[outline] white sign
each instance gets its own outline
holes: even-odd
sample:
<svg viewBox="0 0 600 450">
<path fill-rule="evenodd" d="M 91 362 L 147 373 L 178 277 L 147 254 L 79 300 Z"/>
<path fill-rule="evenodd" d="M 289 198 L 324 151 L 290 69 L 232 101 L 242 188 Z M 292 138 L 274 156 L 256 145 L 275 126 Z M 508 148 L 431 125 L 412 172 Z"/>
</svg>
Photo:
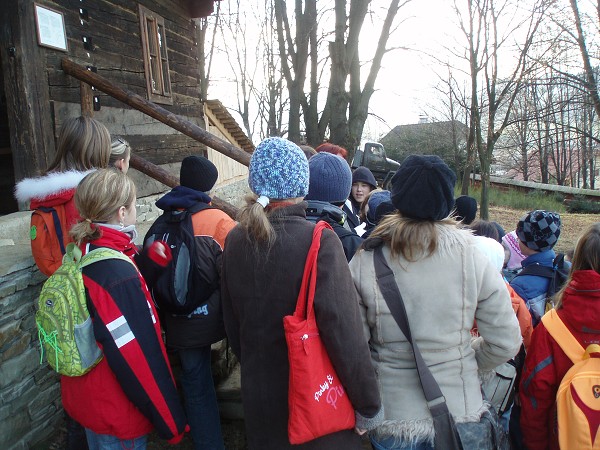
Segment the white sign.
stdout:
<svg viewBox="0 0 600 450">
<path fill-rule="evenodd" d="M 36 25 L 37 27 L 38 41 L 40 45 L 64 51 L 67 51 L 67 41 L 64 22 L 64 18 L 62 13 L 35 3 Z"/>
</svg>

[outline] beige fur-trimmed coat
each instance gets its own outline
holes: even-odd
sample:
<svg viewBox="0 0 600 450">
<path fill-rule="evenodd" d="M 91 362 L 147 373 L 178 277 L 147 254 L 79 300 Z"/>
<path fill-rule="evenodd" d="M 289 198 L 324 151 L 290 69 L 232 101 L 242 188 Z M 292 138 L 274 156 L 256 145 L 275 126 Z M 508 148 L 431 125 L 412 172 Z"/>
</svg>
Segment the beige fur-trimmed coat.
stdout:
<svg viewBox="0 0 600 450">
<path fill-rule="evenodd" d="M 511 358 L 518 352 L 521 342 L 519 327 L 503 278 L 484 254 L 478 250 L 471 234 L 452 225 L 436 223 L 439 238 L 437 251 L 429 257 L 410 263 L 401 256 L 392 260 L 389 247 L 384 245 L 383 252 L 394 274 L 405 304 L 413 337 L 447 401 L 449 409 L 457 422 L 478 421 L 488 404 L 483 402 L 477 370 L 488 371 Z M 372 251 L 359 250 L 349 265 L 359 294 L 365 334 L 370 343 L 372 361 L 378 377 L 386 421 L 376 431 L 377 436 L 396 436 L 403 441 L 420 442 L 433 439 L 433 424 L 419 380 L 410 346 L 395 321 L 377 285 L 374 268 Z M 471 330 L 475 319 L 483 341 L 476 351 L 471 347 Z"/>
</svg>

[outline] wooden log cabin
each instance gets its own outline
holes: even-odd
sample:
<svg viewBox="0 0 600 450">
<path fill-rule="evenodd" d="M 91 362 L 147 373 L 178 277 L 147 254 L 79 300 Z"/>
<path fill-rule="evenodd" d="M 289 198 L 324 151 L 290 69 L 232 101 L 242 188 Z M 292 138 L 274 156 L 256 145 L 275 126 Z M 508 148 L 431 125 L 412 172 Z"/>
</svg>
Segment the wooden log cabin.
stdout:
<svg viewBox="0 0 600 450">
<path fill-rule="evenodd" d="M 206 112 L 212 117 L 224 113 L 216 104 L 206 106 L 201 100 L 200 62 L 203 57 L 199 19 L 214 13 L 215 0 L 20 0 L 0 1 L 0 215 L 23 209 L 28 205 L 17 205 L 12 194 L 15 182 L 23 178 L 40 174 L 54 157 L 57 133 L 65 119 L 87 113 L 104 123 L 112 134 L 121 136 L 128 140 L 135 154 L 175 172 L 178 163 L 189 154 L 204 154 L 225 169 L 229 178 L 242 177 L 246 170 L 244 166 L 216 152 L 209 152 L 206 146 L 102 92 L 66 74 L 61 65 L 61 60 L 66 57 L 125 89 L 155 103 L 205 129 L 214 126 L 223 137 L 238 135 L 240 140 L 229 141 L 249 152 L 254 148 L 247 138 L 239 136 L 239 128 L 228 118 L 225 123 L 208 124 Z M 153 194 L 164 187 L 133 171 L 132 176 L 135 180 L 141 196 Z"/>
</svg>

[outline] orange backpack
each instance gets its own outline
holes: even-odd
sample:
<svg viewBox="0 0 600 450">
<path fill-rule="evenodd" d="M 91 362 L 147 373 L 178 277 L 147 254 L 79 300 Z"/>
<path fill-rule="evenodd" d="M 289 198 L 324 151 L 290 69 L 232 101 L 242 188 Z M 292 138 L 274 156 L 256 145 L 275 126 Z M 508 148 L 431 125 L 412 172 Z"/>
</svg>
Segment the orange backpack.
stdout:
<svg viewBox="0 0 600 450">
<path fill-rule="evenodd" d="M 543 316 L 542 321 L 550 334 L 574 364 L 564 376 L 557 391 L 557 412 L 559 445 L 562 450 L 571 449 L 583 450 L 600 449 L 600 440 L 598 436 L 600 425 L 600 345 L 593 344 L 584 349 L 559 317 L 556 310 L 552 309 Z"/>
<path fill-rule="evenodd" d="M 67 217 L 66 210 L 64 205 L 57 205 L 54 207 L 39 207 L 34 210 L 31 217 L 30 237 L 32 254 L 37 265 L 41 272 L 48 276 L 52 275 L 61 265 L 66 246 L 71 240 L 68 232 Z"/>
</svg>

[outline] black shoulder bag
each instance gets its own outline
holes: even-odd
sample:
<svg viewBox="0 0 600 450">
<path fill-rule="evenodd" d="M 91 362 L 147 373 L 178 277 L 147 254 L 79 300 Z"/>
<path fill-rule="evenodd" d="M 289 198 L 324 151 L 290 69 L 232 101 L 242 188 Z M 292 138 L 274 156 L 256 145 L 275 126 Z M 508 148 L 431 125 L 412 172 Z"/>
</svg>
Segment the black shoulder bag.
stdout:
<svg viewBox="0 0 600 450">
<path fill-rule="evenodd" d="M 413 355 L 428 407 L 432 416 L 435 434 L 434 441 L 434 450 L 464 450 L 453 418 L 448 409 L 445 398 L 431 372 L 424 361 L 417 345 L 413 341 L 407 316 L 403 300 L 392 271 L 387 263 L 382 251 L 382 245 L 374 248 L 374 264 L 378 285 L 392 315 L 413 349 Z"/>
</svg>

